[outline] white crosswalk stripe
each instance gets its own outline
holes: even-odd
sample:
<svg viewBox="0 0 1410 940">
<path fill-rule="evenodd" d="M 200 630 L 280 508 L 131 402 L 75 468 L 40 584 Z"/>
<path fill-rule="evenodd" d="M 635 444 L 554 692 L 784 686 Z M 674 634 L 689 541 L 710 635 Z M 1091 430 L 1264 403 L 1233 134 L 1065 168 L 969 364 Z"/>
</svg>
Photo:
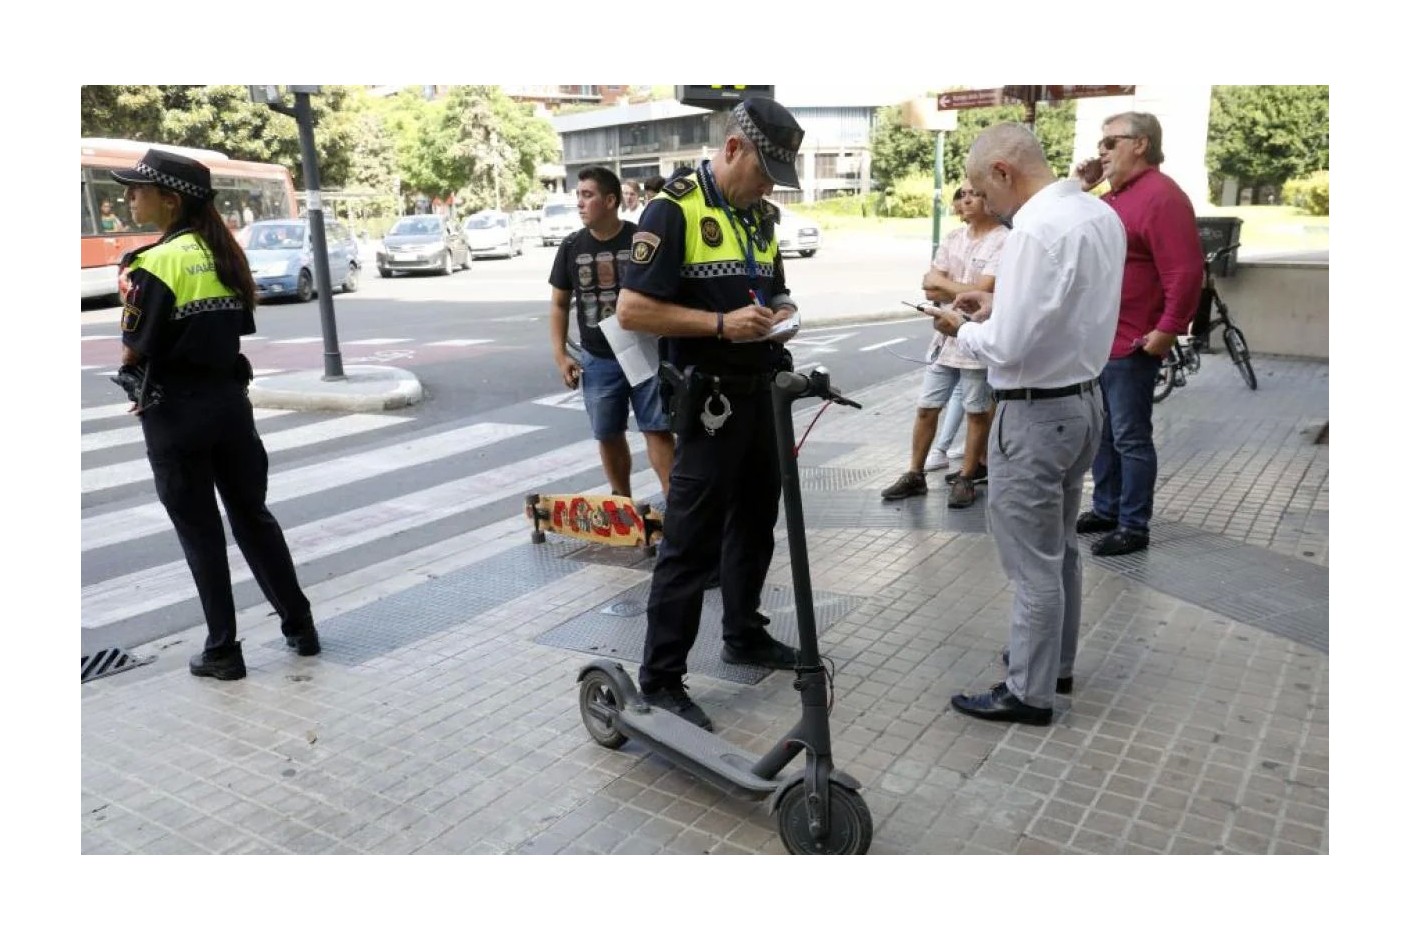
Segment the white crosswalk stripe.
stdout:
<svg viewBox="0 0 1410 940">
<path fill-rule="evenodd" d="M 87 453 L 113 447 L 142 442 L 143 432 L 137 418 L 133 417 L 131 426 L 104 431 L 84 434 L 82 438 L 81 453 Z M 255 420 L 260 420 L 290 413 L 286 410 L 272 409 L 253 409 Z M 129 406 L 123 405 L 118 413 L 126 414 Z"/>
<path fill-rule="evenodd" d="M 363 414 L 355 414 L 316 422 L 262 437 L 266 451 L 271 453 L 311 444 L 329 441 L 351 434 L 374 430 L 410 421 L 409 417 Z M 82 490 L 85 494 L 104 489 L 120 486 L 150 478 L 151 470 L 149 462 L 146 458 L 82 470 Z"/>
<path fill-rule="evenodd" d="M 267 501 L 269 505 L 306 496 L 459 454 L 541 429 L 535 425 L 484 423 L 460 428 L 341 457 L 325 462 L 270 474 Z M 83 520 L 81 544 L 84 552 L 167 530 L 171 526 L 165 511 L 159 503 L 154 502 L 147 505 L 91 516 Z"/>
<path fill-rule="evenodd" d="M 559 479 L 601 466 L 596 441 L 584 440 L 447 483 L 404 494 L 285 530 L 286 539 L 296 563 L 303 564 L 406 532 L 501 499 L 508 492 L 527 492 Z M 176 560 L 83 586 L 81 627 L 93 630 L 197 597 L 196 590 L 185 560 Z M 229 548 L 232 583 L 238 585 L 251 579 L 250 569 L 237 549 Z"/>
</svg>

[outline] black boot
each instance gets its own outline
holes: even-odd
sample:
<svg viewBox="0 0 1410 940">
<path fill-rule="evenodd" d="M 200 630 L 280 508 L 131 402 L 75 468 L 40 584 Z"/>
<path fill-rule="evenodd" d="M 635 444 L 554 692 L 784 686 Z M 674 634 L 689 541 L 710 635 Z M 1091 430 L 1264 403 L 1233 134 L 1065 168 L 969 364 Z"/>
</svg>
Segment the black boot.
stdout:
<svg viewBox="0 0 1410 940">
<path fill-rule="evenodd" d="M 247 674 L 240 643 L 237 641 L 233 648 L 226 650 L 204 650 L 191 658 L 189 664 L 191 674 L 198 677 L 209 677 L 227 681 L 243 679 Z"/>
</svg>

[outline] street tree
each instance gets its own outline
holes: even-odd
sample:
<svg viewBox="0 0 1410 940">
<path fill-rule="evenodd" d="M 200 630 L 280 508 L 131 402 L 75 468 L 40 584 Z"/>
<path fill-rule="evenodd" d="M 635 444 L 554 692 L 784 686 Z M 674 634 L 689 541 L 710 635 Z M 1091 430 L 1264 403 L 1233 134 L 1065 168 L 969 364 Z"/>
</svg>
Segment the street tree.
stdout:
<svg viewBox="0 0 1410 940">
<path fill-rule="evenodd" d="M 1285 181 L 1329 169 L 1329 88 L 1325 85 L 1248 85 L 1244 86 L 1214 86 L 1211 97 L 1206 165 L 1212 177 L 1238 178 L 1246 185 L 1280 185 Z"/>
</svg>

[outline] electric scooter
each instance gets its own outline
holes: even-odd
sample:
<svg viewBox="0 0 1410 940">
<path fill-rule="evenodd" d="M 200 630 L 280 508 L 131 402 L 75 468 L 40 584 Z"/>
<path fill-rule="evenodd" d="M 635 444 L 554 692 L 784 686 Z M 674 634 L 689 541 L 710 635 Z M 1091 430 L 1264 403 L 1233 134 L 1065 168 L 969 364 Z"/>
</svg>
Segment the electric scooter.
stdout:
<svg viewBox="0 0 1410 940">
<path fill-rule="evenodd" d="M 852 407 L 862 407 L 831 389 L 828 371 L 820 368 L 807 375 L 791 372 L 778 372 L 771 388 L 799 632 L 799 656 L 794 687 L 801 695 L 802 715 L 798 723 L 763 757 L 744 751 L 673 713 L 644 703 L 633 681 L 619 662 L 596 659 L 579 672 L 579 707 L 587 731 L 598 744 L 616 750 L 630 738 L 733 795 L 757 800 L 769 797 L 781 839 L 790 854 L 865 854 L 873 836 L 873 822 L 855 778 L 833 767 L 829 723 L 829 684 L 819 653 L 792 420 L 792 402 L 813 396 Z M 806 752 L 804 767 L 781 779 L 779 774 L 801 750 Z"/>
</svg>

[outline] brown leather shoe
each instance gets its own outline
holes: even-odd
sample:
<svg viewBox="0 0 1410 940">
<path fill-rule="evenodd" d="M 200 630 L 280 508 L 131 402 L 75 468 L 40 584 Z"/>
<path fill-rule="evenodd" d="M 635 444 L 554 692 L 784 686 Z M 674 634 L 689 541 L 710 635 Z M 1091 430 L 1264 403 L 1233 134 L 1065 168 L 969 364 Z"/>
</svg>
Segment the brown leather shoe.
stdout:
<svg viewBox="0 0 1410 940">
<path fill-rule="evenodd" d="M 882 491 L 881 495 L 884 500 L 897 500 L 915 496 L 925 495 L 928 491 L 924 473 L 914 473 L 909 471 L 902 474 L 895 483 Z"/>
</svg>

